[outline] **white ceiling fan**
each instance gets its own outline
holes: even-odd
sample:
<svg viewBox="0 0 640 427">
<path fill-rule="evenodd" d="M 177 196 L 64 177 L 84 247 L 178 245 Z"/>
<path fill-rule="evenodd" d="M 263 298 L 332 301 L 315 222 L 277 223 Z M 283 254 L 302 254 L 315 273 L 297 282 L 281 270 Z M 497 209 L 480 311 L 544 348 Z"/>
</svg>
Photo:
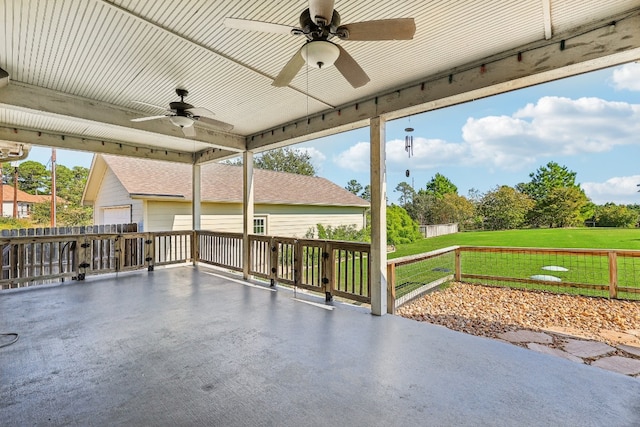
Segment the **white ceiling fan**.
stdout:
<svg viewBox="0 0 640 427">
<path fill-rule="evenodd" d="M 304 35 L 308 41 L 298 50 L 281 71 L 272 84 L 277 87 L 287 86 L 306 62 L 310 66 L 318 68 L 326 68 L 334 64 L 338 70 L 354 88 L 365 85 L 370 79 L 365 72 L 351 56 L 341 46 L 330 41 L 334 37 L 347 41 L 411 40 L 415 33 L 415 23 L 413 18 L 401 18 L 367 21 L 341 25 L 339 13 L 334 9 L 334 0 L 309 0 L 309 8 L 304 10 L 300 17 L 300 27 L 295 27 L 274 23 L 234 18 L 225 18 L 224 23 L 226 27 L 238 29 L 283 34 Z"/>
<path fill-rule="evenodd" d="M 193 126 L 195 121 L 223 130 L 228 131 L 233 130 L 233 125 L 217 120 L 213 119 L 214 113 L 205 108 L 200 107 L 196 107 L 183 101 L 184 97 L 188 95 L 187 89 L 176 88 L 176 93 L 180 97 L 180 101 L 170 102 L 169 109 L 140 101 L 132 101 L 139 104 L 149 106 L 166 112 L 162 115 L 158 115 L 131 119 L 132 122 L 139 122 L 165 118 L 168 117 L 172 124 L 181 128 L 185 136 L 190 137 L 196 136 L 196 132 Z"/>
</svg>

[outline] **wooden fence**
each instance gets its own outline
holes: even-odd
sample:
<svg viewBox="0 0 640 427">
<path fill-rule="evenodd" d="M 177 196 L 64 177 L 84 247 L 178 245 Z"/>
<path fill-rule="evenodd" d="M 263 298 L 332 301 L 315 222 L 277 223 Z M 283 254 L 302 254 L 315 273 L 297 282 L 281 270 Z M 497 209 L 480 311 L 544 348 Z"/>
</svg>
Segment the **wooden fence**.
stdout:
<svg viewBox="0 0 640 427">
<path fill-rule="evenodd" d="M 420 226 L 420 231 L 423 237 L 427 238 L 450 234 L 454 234 L 458 232 L 459 228 L 458 223 L 452 223 L 448 224 L 421 225 Z"/>
<path fill-rule="evenodd" d="M 638 300 L 640 296 L 640 251 L 632 250 L 566 249 L 456 246 L 422 254 L 389 260 L 387 264 L 388 288 L 388 311 L 392 312 L 401 305 L 448 281 L 454 280 L 470 283 L 554 292 L 599 297 Z"/>
</svg>

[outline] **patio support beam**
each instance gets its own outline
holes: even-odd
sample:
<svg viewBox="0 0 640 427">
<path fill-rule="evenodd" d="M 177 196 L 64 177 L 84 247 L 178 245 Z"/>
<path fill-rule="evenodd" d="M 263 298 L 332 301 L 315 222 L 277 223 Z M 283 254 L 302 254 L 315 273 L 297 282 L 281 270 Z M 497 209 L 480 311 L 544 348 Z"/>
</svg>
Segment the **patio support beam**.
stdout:
<svg viewBox="0 0 640 427">
<path fill-rule="evenodd" d="M 5 124 L 0 124 L 0 141 L 5 141 L 74 150 L 89 152 L 142 158 L 183 163 L 193 163 L 193 154 L 178 151 L 136 146 L 130 142 L 114 140 L 100 140 L 95 138 L 74 136 L 52 131 L 44 132 L 13 127 Z"/>
<path fill-rule="evenodd" d="M 254 188 L 253 165 L 253 152 L 246 150 L 243 154 L 243 279 L 248 280 L 250 276 L 250 249 L 249 234 L 253 233 L 254 205 Z"/>
<path fill-rule="evenodd" d="M 0 89 L 0 108 L 4 108 L 57 118 L 61 120 L 62 125 L 70 126 L 67 121 L 72 121 L 76 127 L 91 128 L 102 124 L 120 126 L 138 134 L 138 138 L 146 133 L 157 134 L 178 138 L 182 141 L 195 141 L 213 146 L 217 148 L 234 150 L 239 152 L 245 149 L 245 138 L 208 128 L 204 129 L 199 125 L 195 125 L 196 136 L 192 138 L 185 138 L 181 130 L 166 120 L 157 120 L 134 123 L 131 119 L 143 116 L 143 111 L 130 110 L 110 104 L 67 94 L 18 82 L 11 81 L 6 87 Z"/>
<path fill-rule="evenodd" d="M 373 117 L 370 122 L 370 174 L 371 196 L 371 251 L 370 255 L 371 305 L 372 314 L 381 316 L 387 313 L 387 255 L 386 210 L 386 176 L 385 133 L 386 123 L 383 117 Z"/>
</svg>

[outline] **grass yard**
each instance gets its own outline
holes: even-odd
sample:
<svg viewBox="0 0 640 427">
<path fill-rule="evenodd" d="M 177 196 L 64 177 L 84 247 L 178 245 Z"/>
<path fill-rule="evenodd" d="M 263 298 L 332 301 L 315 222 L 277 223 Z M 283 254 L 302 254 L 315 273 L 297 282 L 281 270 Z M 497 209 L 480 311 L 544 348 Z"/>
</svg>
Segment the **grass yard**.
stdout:
<svg viewBox="0 0 640 427">
<path fill-rule="evenodd" d="M 410 255 L 428 252 L 433 250 L 455 245 L 478 246 L 531 247 L 548 248 L 587 248 L 610 249 L 627 249 L 640 250 L 640 229 L 592 228 L 572 228 L 570 229 L 536 229 L 493 231 L 464 232 L 421 240 L 412 244 L 398 245 L 396 252 L 388 254 L 389 259 Z"/>
<path fill-rule="evenodd" d="M 608 296 L 609 265 L 607 256 L 586 255 L 534 254 L 523 252 L 462 252 L 461 263 L 463 274 L 510 278 L 516 280 L 502 280 L 477 279 L 482 283 L 532 289 L 543 289 L 560 293 L 574 293 L 593 296 Z M 579 229 L 539 229 L 484 232 L 466 232 L 426 239 L 407 245 L 400 245 L 396 252 L 388 254 L 389 259 L 426 252 L 450 246 L 490 246 L 544 248 L 627 249 L 640 250 L 640 229 L 583 228 Z M 454 262 L 451 256 L 432 259 L 398 267 L 396 271 L 396 291 L 399 296 L 433 280 L 448 275 L 454 268 Z M 620 287 L 640 288 L 640 258 L 617 257 L 618 283 Z M 557 277 L 558 281 L 554 282 L 531 283 L 517 282 L 523 280 L 536 279 L 538 275 Z M 594 285 L 603 289 L 572 287 L 564 284 L 574 283 Z M 640 293 L 625 294 L 620 292 L 618 297 L 636 299 L 640 298 Z M 559 266 L 568 271 L 548 271 L 541 267 Z"/>
</svg>

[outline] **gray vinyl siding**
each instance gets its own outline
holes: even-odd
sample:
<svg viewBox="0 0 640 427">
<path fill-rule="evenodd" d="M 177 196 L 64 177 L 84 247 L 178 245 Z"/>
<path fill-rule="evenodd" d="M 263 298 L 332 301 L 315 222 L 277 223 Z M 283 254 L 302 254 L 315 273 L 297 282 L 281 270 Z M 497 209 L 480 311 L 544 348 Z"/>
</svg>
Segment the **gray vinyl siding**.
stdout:
<svg viewBox="0 0 640 427">
<path fill-rule="evenodd" d="M 131 206 L 132 223 L 138 223 L 139 229 L 144 228 L 143 219 L 143 204 L 142 200 L 135 200 L 130 198 L 128 193 L 121 183 L 116 177 L 110 169 L 107 169 L 102 181 L 94 203 L 94 224 L 104 224 L 104 218 L 103 209 L 107 207 Z"/>
</svg>

